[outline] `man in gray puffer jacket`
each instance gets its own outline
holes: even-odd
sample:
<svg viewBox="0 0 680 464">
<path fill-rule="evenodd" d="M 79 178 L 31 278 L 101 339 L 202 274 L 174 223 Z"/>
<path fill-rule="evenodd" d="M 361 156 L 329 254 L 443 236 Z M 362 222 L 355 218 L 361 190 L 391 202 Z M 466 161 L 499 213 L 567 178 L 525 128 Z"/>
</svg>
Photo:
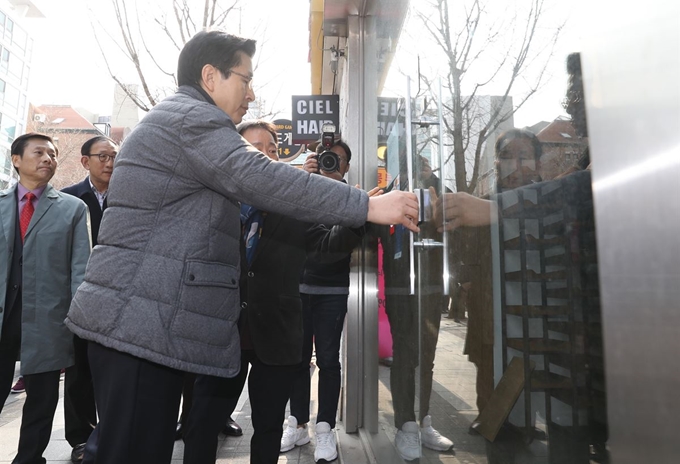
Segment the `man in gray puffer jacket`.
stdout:
<svg viewBox="0 0 680 464">
<path fill-rule="evenodd" d="M 84 281 L 74 297 L 66 323 L 77 336 L 90 341 L 89 354 L 100 421 L 87 449 L 97 448 L 96 457 L 86 453 L 85 463 L 170 463 L 184 371 L 230 378 L 239 372 L 240 355 L 237 322 L 240 312 L 239 289 L 239 247 L 240 233 L 239 202 L 313 223 L 335 223 L 356 228 L 367 221 L 385 224 L 402 224 L 416 231 L 417 203 L 414 195 L 402 192 L 368 199 L 366 192 L 269 160 L 241 138 L 235 129 L 255 97 L 252 88 L 252 59 L 256 42 L 216 31 L 198 33 L 184 47 L 178 61 L 178 92 L 152 109 L 128 137 L 117 156 L 98 241 L 89 261 Z"/>
</svg>

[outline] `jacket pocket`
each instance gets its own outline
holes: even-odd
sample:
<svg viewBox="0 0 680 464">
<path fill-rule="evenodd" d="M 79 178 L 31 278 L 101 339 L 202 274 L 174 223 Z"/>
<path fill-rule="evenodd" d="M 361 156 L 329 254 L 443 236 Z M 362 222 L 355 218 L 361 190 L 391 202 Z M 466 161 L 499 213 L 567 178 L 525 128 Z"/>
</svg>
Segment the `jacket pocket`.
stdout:
<svg viewBox="0 0 680 464">
<path fill-rule="evenodd" d="M 238 267 L 220 263 L 197 261 L 187 261 L 184 266 L 181 287 L 178 299 L 178 310 L 191 312 L 218 319 L 237 320 L 239 313 L 239 304 Z"/>
<path fill-rule="evenodd" d="M 202 342 L 211 345 L 229 345 L 229 339 L 234 336 L 235 323 L 238 319 L 240 310 L 239 303 L 238 270 L 236 266 L 219 263 L 192 260 L 185 263 L 182 275 L 181 286 L 171 327 L 172 333 L 180 337 Z"/>
</svg>

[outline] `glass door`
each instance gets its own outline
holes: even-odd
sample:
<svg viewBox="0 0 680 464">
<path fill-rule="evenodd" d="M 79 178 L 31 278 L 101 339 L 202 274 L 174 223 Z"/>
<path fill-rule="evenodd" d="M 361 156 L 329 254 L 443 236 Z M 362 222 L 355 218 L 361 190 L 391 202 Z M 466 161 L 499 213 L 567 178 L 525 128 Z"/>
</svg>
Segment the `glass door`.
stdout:
<svg viewBox="0 0 680 464">
<path fill-rule="evenodd" d="M 384 317 L 380 318 L 379 428 L 393 447 L 378 457 L 378 462 L 563 463 L 608 462 L 607 427 L 602 336 L 590 172 L 575 168 L 542 182 L 541 157 L 542 144 L 532 132 L 499 125 L 480 148 L 468 147 L 462 162 L 475 161 L 482 173 L 474 191 L 457 191 L 460 157 L 456 156 L 455 126 L 443 111 L 455 105 L 441 98 L 441 83 L 435 93 L 412 95 L 408 80 L 388 137 L 378 143 L 382 146 L 387 191 L 396 189 L 415 192 L 421 202 L 420 233 L 414 234 L 397 225 L 379 229 Z M 468 129 L 484 122 L 469 120 Z"/>
<path fill-rule="evenodd" d="M 380 346 L 390 345 L 390 356 L 381 359 L 380 422 L 387 435 L 395 445 L 396 456 L 406 460 L 419 459 L 422 453 L 421 440 L 431 438 L 441 450 L 450 450 L 454 444 L 451 440 L 436 432 L 433 426 L 448 428 L 451 422 L 445 406 L 462 377 L 447 374 L 436 377 L 434 368 L 438 350 L 444 349 L 453 355 L 454 345 L 458 342 L 461 354 L 463 349 L 460 337 L 439 343 L 442 323 L 449 324 L 445 317 L 451 300 L 450 244 L 451 234 L 438 231 L 432 207 L 442 192 L 452 192 L 443 182 L 444 151 L 442 144 L 442 113 L 437 107 L 427 108 L 427 98 L 411 98 L 410 81 L 406 81 L 406 98 L 401 99 L 396 121 L 385 143 L 385 166 L 388 184 L 386 191 L 398 189 L 416 193 L 421 204 L 420 233 L 412 234 L 400 226 L 385 227 L 380 235 L 384 284 L 384 304 L 391 344 L 381 339 Z M 460 360 L 447 356 L 447 369 L 456 367 Z M 381 329 L 380 336 L 386 338 L 386 332 Z"/>
</svg>

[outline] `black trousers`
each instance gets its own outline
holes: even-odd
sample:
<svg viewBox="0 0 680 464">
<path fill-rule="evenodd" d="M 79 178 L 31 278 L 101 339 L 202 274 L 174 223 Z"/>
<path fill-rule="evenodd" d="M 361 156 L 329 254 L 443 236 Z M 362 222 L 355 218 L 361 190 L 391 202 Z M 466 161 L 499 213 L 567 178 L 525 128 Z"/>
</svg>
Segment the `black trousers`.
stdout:
<svg viewBox="0 0 680 464">
<path fill-rule="evenodd" d="M 65 438 L 72 447 L 86 443 L 96 424 L 97 420 L 93 385 L 87 352 L 88 342 L 74 335 L 75 365 L 67 368 L 65 373 L 64 394 Z"/>
<path fill-rule="evenodd" d="M 94 385 L 95 396 L 99 413 L 99 423 L 88 441 L 87 450 L 96 450 L 96 457 L 87 452 L 83 463 L 110 464 L 167 464 L 171 461 L 184 372 L 163 366 L 90 342 L 88 352 Z"/>
<path fill-rule="evenodd" d="M 184 462 L 192 464 L 214 464 L 216 459 L 217 438 L 227 419 L 233 412 L 244 385 L 248 372 L 248 365 L 251 365 L 248 385 L 254 433 L 250 445 L 250 464 L 274 464 L 278 462 L 286 405 L 290 394 L 293 378 L 297 365 L 285 366 L 273 366 L 262 363 L 253 350 L 243 350 L 241 372 L 235 377 L 231 379 L 208 376 L 198 376 L 194 386 L 193 404 L 189 416 L 185 437 L 185 449 Z"/>
<path fill-rule="evenodd" d="M 185 427 L 188 422 L 189 413 L 192 407 L 193 399 L 193 394 L 194 384 L 196 380 L 196 374 L 190 373 L 185 373 L 182 392 L 182 403 L 180 416 L 179 420 Z"/>
<path fill-rule="evenodd" d="M 10 393 L 14 376 L 16 362 L 19 356 L 19 347 L 3 344 L 0 340 L 0 414 L 2 412 L 4 405 Z M 5 335 L 3 330 L 2 336 Z"/>
<path fill-rule="evenodd" d="M 0 414 L 1 414 L 5 403 L 10 393 L 14 376 L 16 355 L 9 355 L 0 350 Z"/>
<path fill-rule="evenodd" d="M 47 461 L 41 456 L 49 443 L 53 421 L 59 397 L 59 387 L 60 369 L 43 373 L 23 375 L 26 389 L 26 397 L 22 412 L 22 418 L 17 455 L 11 463 L 15 464 L 41 464 Z M 15 364 L 19 356 L 21 344 L 21 320 L 22 294 L 19 292 L 12 308 L 2 314 L 3 320 L 2 332 L 0 338 L 0 413 L 9 394 L 14 376 Z"/>
<path fill-rule="evenodd" d="M 3 320 L 2 329 L 0 333 L 0 414 L 2 411 L 6 400 L 9 395 L 14 377 L 15 363 L 19 358 L 21 343 L 21 317 L 22 293 L 18 292 L 16 299 L 12 308 L 5 308 L 5 311 L 0 314 Z"/>
<path fill-rule="evenodd" d="M 433 382 L 433 369 L 441 319 L 441 294 L 424 294 L 420 296 L 423 306 L 420 312 L 418 305 L 418 297 L 405 295 L 386 295 L 386 311 L 390 324 L 393 341 L 393 363 L 390 370 L 390 387 L 393 402 L 395 427 L 399 429 L 407 422 L 416 421 L 415 406 L 416 397 L 419 397 L 419 421 L 428 415 Z M 416 380 L 416 369 L 420 365 L 420 375 Z M 415 392 L 418 384 L 419 391 Z"/>
<path fill-rule="evenodd" d="M 11 464 L 43 464 L 47 461 L 41 456 L 49 443 L 54 418 L 59 397 L 59 388 L 60 370 L 23 376 L 26 389 L 26 399 L 23 407 L 18 452 Z"/>
<path fill-rule="evenodd" d="M 42 373 L 23 375 L 26 389 L 26 397 L 22 412 L 22 419 L 21 423 L 18 450 L 12 464 L 43 464 L 47 461 L 41 456 L 49 443 L 54 418 L 59 397 L 59 388 L 60 370 Z M 8 361 L 7 352 L 0 351 L 0 375 L 2 391 L 0 395 L 3 400 L 1 408 L 11 389 L 15 365 L 15 360 Z"/>
</svg>

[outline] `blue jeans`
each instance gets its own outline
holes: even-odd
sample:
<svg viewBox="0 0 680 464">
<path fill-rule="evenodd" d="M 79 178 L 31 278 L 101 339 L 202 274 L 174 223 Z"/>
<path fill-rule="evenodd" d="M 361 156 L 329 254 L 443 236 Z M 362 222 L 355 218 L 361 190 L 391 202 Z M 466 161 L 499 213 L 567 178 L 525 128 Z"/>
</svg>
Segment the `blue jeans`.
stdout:
<svg viewBox="0 0 680 464">
<path fill-rule="evenodd" d="M 303 347 L 302 361 L 296 372 L 290 402 L 291 415 L 295 416 L 299 424 L 309 423 L 310 413 L 310 364 L 312 353 L 312 343 L 316 348 L 316 362 L 319 369 L 318 400 L 319 408 L 316 422 L 328 422 L 331 428 L 335 427 L 341 382 L 340 343 L 347 307 L 348 295 L 329 295 L 301 294 L 303 311 L 304 340 Z"/>
</svg>

